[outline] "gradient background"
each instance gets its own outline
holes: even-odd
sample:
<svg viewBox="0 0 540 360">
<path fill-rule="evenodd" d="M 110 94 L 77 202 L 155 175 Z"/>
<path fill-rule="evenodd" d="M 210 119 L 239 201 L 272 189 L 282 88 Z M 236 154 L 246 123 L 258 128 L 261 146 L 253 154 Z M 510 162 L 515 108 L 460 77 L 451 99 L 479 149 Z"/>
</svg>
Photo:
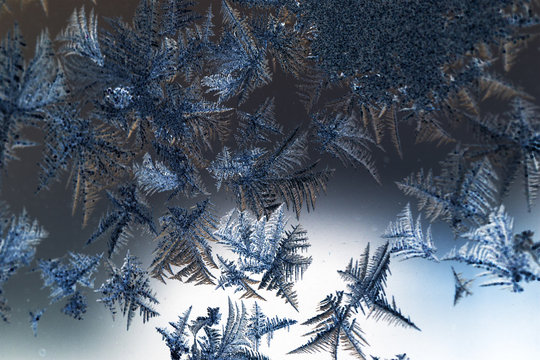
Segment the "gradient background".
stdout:
<svg viewBox="0 0 540 360">
<path fill-rule="evenodd" d="M 535 283 L 525 285 L 525 291 L 518 294 L 496 288 L 479 288 L 476 280 L 472 296 L 463 299 L 453 308 L 454 282 L 450 266 L 454 265 L 467 279 L 480 272 L 460 264 L 446 263 L 435 264 L 418 258 L 400 263 L 397 259 L 392 262 L 387 293 L 395 296 L 398 306 L 421 328 L 422 332 L 394 327 L 358 317 L 370 346 L 365 348 L 365 353 L 388 358 L 404 351 L 414 360 L 449 360 L 466 359 L 485 360 L 536 359 L 540 357 L 540 287 Z M 125 330 L 125 319 L 120 316 L 113 321 L 109 312 L 88 289 L 89 305 L 84 321 L 73 320 L 60 312 L 63 302 L 48 306 L 48 289 L 43 289 L 39 274 L 25 267 L 7 282 L 4 291 L 12 308 L 10 324 L 0 322 L 0 359 L 19 360 L 42 359 L 68 360 L 107 359 L 169 359 L 169 351 L 154 327 L 164 327 L 193 304 L 192 317 L 204 315 L 208 306 L 221 306 L 226 317 L 227 296 L 237 300 L 240 295 L 206 286 L 195 286 L 170 280 L 167 285 L 151 280 L 160 304 L 155 308 L 162 315 L 143 325 L 140 317 L 136 316 L 129 331 Z M 381 242 L 380 235 L 407 203 L 411 201 L 414 216 L 418 216 L 415 199 L 404 196 L 394 184 L 412 172 L 432 167 L 438 173 L 438 163 L 452 147 L 414 143 L 412 126 L 401 126 L 404 158 L 399 158 L 389 143 L 382 144 L 386 150 L 373 149 L 383 186 L 377 185 L 366 171 L 343 168 L 338 161 L 322 155 L 322 164 L 336 169 L 334 177 L 329 181 L 327 193 L 319 198 L 315 212 L 302 214 L 300 221 L 310 238 L 313 263 L 296 287 L 300 305 L 300 314 L 271 293 L 263 294 L 268 301 L 260 304 L 267 315 L 293 318 L 301 322 L 314 315 L 317 303 L 328 294 L 345 287 L 336 271 L 345 267 L 351 257 L 358 257 L 369 241 L 373 248 Z M 3 174 L 2 197 L 17 215 L 24 207 L 50 234 L 38 248 L 36 259 L 61 257 L 69 250 L 94 254 L 105 250 L 105 238 L 88 247 L 82 246 L 98 224 L 99 217 L 107 208 L 106 201 L 101 200 L 86 228 L 81 229 L 81 213 L 71 216 L 71 187 L 66 187 L 67 173 L 48 190 L 35 195 L 41 146 L 18 151 L 21 160 L 11 162 Z M 27 43 L 26 56 L 32 57 L 35 38 L 44 27 L 48 28 L 52 38 L 63 28 L 74 8 L 84 3 L 88 11 L 93 4 L 89 1 L 49 0 L 49 15 L 45 16 L 38 1 L 31 2 L 21 10 L 12 2 L 12 14 L 0 14 L 0 35 L 4 37 L 16 19 Z M 295 95 L 293 81 L 277 71 L 271 84 L 255 92 L 244 109 L 255 106 L 268 96 L 276 97 L 276 119 L 288 130 L 308 121 L 308 116 Z M 284 355 L 309 340 L 300 336 L 310 328 L 298 325 L 289 330 L 277 332 L 269 349 L 263 341 L 262 352 L 274 360 L 329 359 L 329 354 Z M 520 58 L 509 75 L 513 82 L 538 98 L 540 94 L 539 41 L 533 41 Z M 505 202 L 508 211 L 514 218 L 515 232 L 527 229 L 540 233 L 538 205 L 528 214 L 520 177 Z M 100 16 L 122 16 L 129 21 L 138 0 L 99 2 L 96 11 Z M 454 246 L 462 244 L 445 224 L 434 223 L 433 237 L 440 257 Z M 150 236 L 135 233 L 128 246 L 131 252 L 139 257 L 145 266 L 150 264 L 154 247 Z M 217 193 L 210 179 L 205 178 L 219 216 L 224 216 L 234 205 L 233 199 L 223 192 Z M 27 311 L 46 307 L 47 311 L 39 323 L 38 338 L 33 338 Z M 152 197 L 156 217 L 164 212 L 166 194 Z M 487 111 L 505 109 L 506 103 L 491 101 L 486 104 Z M 94 284 L 98 287 L 105 279 L 107 274 L 102 266 Z M 126 251 L 125 247 L 113 259 L 119 266 Z M 39 141 L 39 131 L 27 130 L 28 137 Z M 213 1 L 214 14 L 218 20 L 219 1 Z M 297 224 L 293 214 L 289 214 L 289 224 Z M 340 359 L 353 358 L 342 350 Z M 215 253 L 225 253 L 224 249 L 216 248 Z M 206 10 L 208 1 L 198 7 Z M 253 302 L 248 300 L 245 305 L 250 308 Z"/>
</svg>

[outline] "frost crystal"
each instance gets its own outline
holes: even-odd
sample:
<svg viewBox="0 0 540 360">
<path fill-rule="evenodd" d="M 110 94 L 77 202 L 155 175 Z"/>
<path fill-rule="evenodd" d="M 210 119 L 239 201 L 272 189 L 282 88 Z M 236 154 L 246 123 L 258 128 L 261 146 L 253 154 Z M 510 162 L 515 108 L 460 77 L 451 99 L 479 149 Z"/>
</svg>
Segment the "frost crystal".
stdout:
<svg viewBox="0 0 540 360">
<path fill-rule="evenodd" d="M 462 235 L 469 241 L 459 249 L 454 249 L 444 257 L 444 260 L 453 260 L 469 264 L 487 270 L 483 275 L 494 278 L 481 286 L 492 286 L 499 285 L 510 288 L 514 292 L 524 291 L 521 285 L 521 281 L 540 281 L 540 266 L 539 262 L 540 250 L 540 244 L 532 240 L 533 232 L 525 231 L 519 234 L 513 234 L 513 219 L 506 214 L 504 206 L 500 206 L 497 210 L 490 214 L 488 223 Z"/>
<path fill-rule="evenodd" d="M 155 304 L 159 303 L 150 289 L 150 281 L 147 272 L 140 268 L 140 264 L 135 256 L 130 255 L 129 250 L 124 259 L 124 263 L 120 269 L 116 268 L 113 264 L 109 262 L 110 278 L 95 291 L 101 293 L 101 297 L 98 301 L 107 306 L 114 316 L 116 312 L 116 306 L 120 307 L 124 317 L 127 316 L 127 329 L 129 330 L 130 325 L 137 309 L 143 317 L 143 323 L 147 321 L 151 318 L 160 315 L 152 307 L 151 303 Z"/>
<path fill-rule="evenodd" d="M 394 223 L 390 223 L 382 237 L 390 240 L 391 252 L 398 256 L 403 256 L 403 260 L 409 259 L 415 257 L 425 258 L 429 260 L 439 261 L 434 254 L 436 250 L 432 241 L 431 226 L 428 227 L 425 237 L 422 231 L 420 215 L 417 219 L 416 224 L 413 221 L 412 213 L 410 209 L 410 205 L 408 202 L 406 206 L 398 216 L 398 221 Z"/>
</svg>

